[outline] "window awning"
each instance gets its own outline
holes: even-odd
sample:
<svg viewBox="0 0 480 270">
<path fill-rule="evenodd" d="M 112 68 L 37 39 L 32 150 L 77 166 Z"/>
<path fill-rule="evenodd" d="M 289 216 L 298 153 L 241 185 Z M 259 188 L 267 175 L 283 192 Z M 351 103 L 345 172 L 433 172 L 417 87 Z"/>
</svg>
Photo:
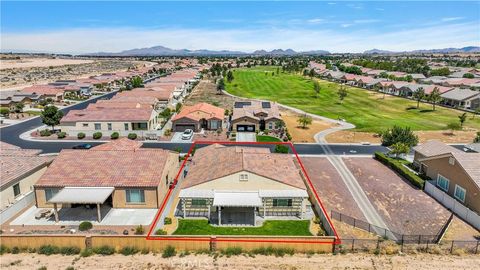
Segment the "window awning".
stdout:
<svg viewBox="0 0 480 270">
<path fill-rule="evenodd" d="M 112 193 L 115 189 L 112 187 L 64 187 L 47 202 L 52 203 L 89 204 L 103 204 Z"/>
<path fill-rule="evenodd" d="M 258 207 L 262 206 L 262 201 L 259 196 L 258 192 L 215 192 L 213 203 L 213 206 L 241 207 Z"/>
</svg>

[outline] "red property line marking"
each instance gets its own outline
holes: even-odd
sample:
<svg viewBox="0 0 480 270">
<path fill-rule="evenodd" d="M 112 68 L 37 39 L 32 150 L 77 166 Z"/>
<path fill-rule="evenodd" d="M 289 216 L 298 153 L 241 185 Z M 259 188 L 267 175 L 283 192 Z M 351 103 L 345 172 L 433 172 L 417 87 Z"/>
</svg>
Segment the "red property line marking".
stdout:
<svg viewBox="0 0 480 270">
<path fill-rule="evenodd" d="M 318 194 L 309 177 L 301 160 L 298 155 L 298 153 L 291 142 L 240 142 L 224 141 L 226 142 L 218 141 L 202 141 L 196 142 L 195 140 L 190 148 L 173 182 L 175 187 L 178 181 L 178 178 L 193 150 L 197 144 L 211 144 L 234 145 L 288 145 L 292 150 L 300 165 L 301 169 L 307 180 L 310 187 L 313 191 L 316 198 L 328 222 L 334 233 L 335 239 L 333 243 L 340 245 L 341 241 L 335 228 L 332 223 Z M 170 188 L 162 203 L 161 207 L 155 216 L 155 220 L 150 229 L 145 240 L 158 240 L 181 241 L 211 241 L 211 238 L 183 238 L 175 239 L 159 236 L 152 236 L 152 232 L 158 222 L 160 216 L 163 211 L 168 200 L 171 195 L 173 190 Z M 290 240 L 286 239 L 282 240 L 266 239 L 236 239 L 217 237 L 214 241 L 225 242 L 255 242 L 288 243 L 307 243 L 330 244 L 333 242 L 318 240 L 320 241 L 296 240 Z"/>
</svg>

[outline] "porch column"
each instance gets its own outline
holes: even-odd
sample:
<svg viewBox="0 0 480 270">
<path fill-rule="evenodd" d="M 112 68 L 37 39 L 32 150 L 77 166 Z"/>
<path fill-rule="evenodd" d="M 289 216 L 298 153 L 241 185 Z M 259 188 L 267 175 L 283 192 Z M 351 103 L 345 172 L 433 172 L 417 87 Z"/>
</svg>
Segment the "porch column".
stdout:
<svg viewBox="0 0 480 270">
<path fill-rule="evenodd" d="M 55 222 L 58 223 L 59 221 L 58 211 L 57 207 L 57 203 L 54 203 L 54 212 Z"/>
<path fill-rule="evenodd" d="M 183 217 L 185 220 L 186 216 L 186 208 L 185 199 L 183 198 L 181 199 L 182 203 L 182 207 Z"/>
<path fill-rule="evenodd" d="M 264 198 L 263 201 L 263 218 L 267 217 L 266 216 L 266 198 Z"/>
<path fill-rule="evenodd" d="M 100 205 L 101 204 L 97 203 L 97 217 L 99 224 L 101 221 L 101 214 Z"/>
<path fill-rule="evenodd" d="M 218 209 L 218 225 L 221 225 L 221 206 L 219 206 Z"/>
<path fill-rule="evenodd" d="M 208 203 L 207 205 L 208 210 L 208 214 L 207 218 L 210 219 L 211 211 L 211 207 Z"/>
</svg>

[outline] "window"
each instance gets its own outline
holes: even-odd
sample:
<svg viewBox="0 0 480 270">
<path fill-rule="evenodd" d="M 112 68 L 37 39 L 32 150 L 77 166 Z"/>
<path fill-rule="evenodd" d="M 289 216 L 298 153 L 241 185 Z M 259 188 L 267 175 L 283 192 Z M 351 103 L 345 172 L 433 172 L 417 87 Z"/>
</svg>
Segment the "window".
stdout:
<svg viewBox="0 0 480 270">
<path fill-rule="evenodd" d="M 444 190 L 448 192 L 449 184 L 450 180 L 446 178 L 439 174 L 437 178 L 437 186 Z"/>
<path fill-rule="evenodd" d="M 94 124 L 95 130 L 101 130 L 101 124 L 100 123 L 96 123 Z"/>
<path fill-rule="evenodd" d="M 455 188 L 454 197 L 462 202 L 465 202 L 466 190 L 460 186 L 458 185 L 456 185 Z"/>
<path fill-rule="evenodd" d="M 248 181 L 248 174 L 240 174 L 240 175 L 239 178 L 240 176 L 240 181 Z"/>
<path fill-rule="evenodd" d="M 272 130 L 273 128 L 273 124 L 271 121 L 268 125 L 268 129 Z"/>
<path fill-rule="evenodd" d="M 210 128 L 213 129 L 217 129 L 218 127 L 218 122 L 215 120 L 211 121 L 210 122 Z"/>
<path fill-rule="evenodd" d="M 13 186 L 14 197 L 15 197 L 19 196 L 21 192 L 20 189 L 19 183 L 18 183 L 14 185 Z"/>
<path fill-rule="evenodd" d="M 48 188 L 50 189 L 45 189 L 45 197 L 47 202 L 54 196 L 59 192 L 59 189 L 54 189 Z"/>
<path fill-rule="evenodd" d="M 145 201 L 145 199 L 144 190 L 136 189 L 127 189 L 126 192 L 126 202 L 129 203 L 144 203 Z"/>
<path fill-rule="evenodd" d="M 126 123 L 124 125 L 125 130 L 129 130 L 129 125 L 130 124 Z"/>
<path fill-rule="evenodd" d="M 111 123 L 107 123 L 108 130 L 112 130 L 112 124 Z"/>
<path fill-rule="evenodd" d="M 276 207 L 291 207 L 292 205 L 292 199 L 273 199 L 273 206 Z"/>
<path fill-rule="evenodd" d="M 206 206 L 207 202 L 206 199 L 192 199 L 192 203 L 191 201 L 192 206 Z"/>
<path fill-rule="evenodd" d="M 90 125 L 87 123 L 83 123 L 82 126 L 84 127 L 88 127 Z"/>
</svg>

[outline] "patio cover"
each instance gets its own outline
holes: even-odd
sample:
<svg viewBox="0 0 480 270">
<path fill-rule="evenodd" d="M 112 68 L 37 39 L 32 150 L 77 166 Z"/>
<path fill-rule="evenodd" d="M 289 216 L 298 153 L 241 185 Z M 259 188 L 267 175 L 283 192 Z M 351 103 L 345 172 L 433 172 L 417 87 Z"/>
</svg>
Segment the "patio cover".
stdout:
<svg viewBox="0 0 480 270">
<path fill-rule="evenodd" d="M 258 207 L 262 206 L 262 201 L 259 196 L 258 192 L 215 192 L 213 203 L 213 206 L 239 207 Z"/>
<path fill-rule="evenodd" d="M 115 189 L 112 187 L 66 187 L 61 190 L 47 202 L 52 203 L 89 204 L 103 204 L 112 193 Z"/>
</svg>

